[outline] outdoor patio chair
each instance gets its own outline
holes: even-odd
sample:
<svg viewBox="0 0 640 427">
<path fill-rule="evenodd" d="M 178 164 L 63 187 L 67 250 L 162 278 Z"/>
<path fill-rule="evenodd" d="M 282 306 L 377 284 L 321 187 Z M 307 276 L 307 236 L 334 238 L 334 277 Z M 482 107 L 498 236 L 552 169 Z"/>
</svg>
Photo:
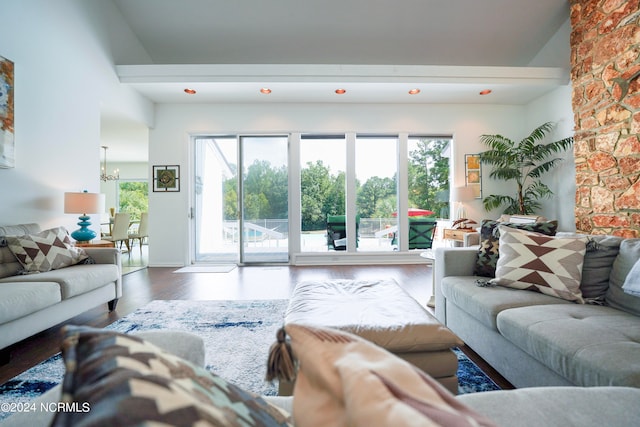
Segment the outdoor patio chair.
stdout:
<svg viewBox="0 0 640 427">
<path fill-rule="evenodd" d="M 409 245 L 409 249 L 430 249 L 433 243 L 433 239 L 437 223 L 436 218 L 414 217 L 409 217 L 409 232 L 408 237 Z M 395 232 L 391 243 L 393 247 L 398 245 L 397 237 L 397 232 Z"/>
<path fill-rule="evenodd" d="M 327 220 L 327 245 L 328 249 L 341 250 L 346 250 L 347 246 L 346 239 L 346 215 L 328 215 Z M 359 234 L 359 228 L 360 216 L 356 215 L 356 247 L 358 246 Z"/>
</svg>

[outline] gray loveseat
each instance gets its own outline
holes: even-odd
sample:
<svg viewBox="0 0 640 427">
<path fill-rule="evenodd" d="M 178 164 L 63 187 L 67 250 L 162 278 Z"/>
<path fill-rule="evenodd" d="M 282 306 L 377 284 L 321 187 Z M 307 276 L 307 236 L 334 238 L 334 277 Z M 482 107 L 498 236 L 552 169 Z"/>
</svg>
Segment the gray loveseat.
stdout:
<svg viewBox="0 0 640 427">
<path fill-rule="evenodd" d="M 96 264 L 78 264 L 41 273 L 19 274 L 21 265 L 7 245 L 4 236 L 14 235 L 18 236 L 38 233 L 42 230 L 36 223 L 0 227 L 0 359 L 5 362 L 9 359 L 10 346 L 15 343 L 106 302 L 110 311 L 114 310 L 118 299 L 122 294 L 122 280 L 120 251 L 115 248 L 85 248 L 85 252 Z"/>
<path fill-rule="evenodd" d="M 487 277 L 474 276 L 477 248 L 437 248 L 435 258 L 436 317 L 449 328 L 516 387 L 555 386 L 621 386 L 640 387 L 640 298 L 623 293 L 622 287 L 626 276 L 640 256 L 640 239 L 622 239 L 611 236 L 590 236 L 597 244 L 585 254 L 580 288 L 587 297 L 600 296 L 600 304 L 579 304 L 532 291 L 511 289 L 499 286 L 485 288 L 477 285 Z"/>
</svg>

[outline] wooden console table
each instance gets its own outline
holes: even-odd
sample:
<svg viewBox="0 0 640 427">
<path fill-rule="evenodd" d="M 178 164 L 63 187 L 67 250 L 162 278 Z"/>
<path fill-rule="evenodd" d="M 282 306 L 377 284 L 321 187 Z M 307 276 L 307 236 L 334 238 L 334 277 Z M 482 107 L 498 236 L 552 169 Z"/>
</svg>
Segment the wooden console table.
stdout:
<svg viewBox="0 0 640 427">
<path fill-rule="evenodd" d="M 77 247 L 115 247 L 115 243 L 111 241 L 103 240 L 93 240 L 89 242 L 76 242 L 75 245 Z"/>
</svg>

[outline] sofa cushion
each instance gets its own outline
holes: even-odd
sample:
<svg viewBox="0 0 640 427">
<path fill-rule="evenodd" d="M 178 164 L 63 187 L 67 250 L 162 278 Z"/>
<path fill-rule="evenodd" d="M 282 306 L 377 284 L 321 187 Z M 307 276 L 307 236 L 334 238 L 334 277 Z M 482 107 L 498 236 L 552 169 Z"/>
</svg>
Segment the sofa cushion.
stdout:
<svg viewBox="0 0 640 427">
<path fill-rule="evenodd" d="M 496 276 L 490 283 L 512 288 L 535 291 L 571 301 L 584 302 L 580 289 L 580 285 L 587 241 L 586 237 L 568 238 L 563 238 L 548 236 L 538 233 L 514 229 L 504 226 L 500 226 L 500 256 L 497 263 Z"/>
<path fill-rule="evenodd" d="M 66 371 L 63 383 L 61 400 L 68 403 L 77 402 L 79 411 L 58 411 L 52 426 L 102 425 L 120 426 L 129 425 L 199 425 L 232 426 L 287 426 L 289 416 L 279 409 L 269 404 L 260 397 L 245 391 L 200 367 L 160 349 L 154 345 L 135 336 L 91 328 L 69 326 L 64 329 L 65 336 L 62 348 Z"/>
<path fill-rule="evenodd" d="M 634 265 L 626 277 L 622 287 L 625 293 L 630 294 L 637 297 L 640 297 L 640 258 Z"/>
<path fill-rule="evenodd" d="M 628 427 L 636 424 L 640 417 L 640 389 L 628 387 L 559 387 L 531 387 L 512 390 L 491 391 L 479 393 L 470 393 L 457 396 L 458 400 L 496 421 L 499 425 L 523 427 L 550 427 L 589 426 Z"/>
<path fill-rule="evenodd" d="M 44 272 L 58 269 L 70 266 L 78 263 L 88 258 L 83 249 L 73 247 L 67 230 L 63 227 L 58 227 L 34 234 L 30 234 L 18 236 L 6 236 L 8 246 L 23 267 L 25 272 Z"/>
<path fill-rule="evenodd" d="M 476 282 L 484 279 L 478 276 L 450 276 L 444 277 L 439 285 L 442 293 L 445 297 L 448 304 L 454 304 L 472 316 L 482 324 L 494 330 L 497 329 L 496 316 L 502 311 L 510 308 L 534 305 L 561 304 L 570 304 L 568 301 L 539 293 L 523 292 L 519 290 L 496 286 L 483 287 L 477 286 Z"/>
<path fill-rule="evenodd" d="M 640 387 L 640 317 L 604 306 L 567 304 L 516 308 L 502 311 L 497 317 L 499 332 L 512 343 L 551 369 L 578 386 L 605 386 L 610 385 Z"/>
<path fill-rule="evenodd" d="M 490 277 L 495 277 L 495 271 L 499 254 L 499 243 L 500 233 L 498 227 L 500 225 L 507 226 L 513 228 L 531 231 L 549 235 L 555 235 L 558 225 L 558 221 L 549 221 L 533 223 L 515 223 L 494 221 L 486 219 L 482 221 L 481 229 L 480 244 L 474 269 L 474 274 L 479 276 Z"/>
<path fill-rule="evenodd" d="M 609 287 L 609 279 L 613 264 L 618 254 L 622 238 L 617 236 L 601 235 L 587 235 L 588 241 L 582 271 L 582 277 L 580 287 L 582 295 L 586 302 L 602 303 Z M 558 232 L 555 237 L 580 237 L 584 236 L 583 234 L 564 232 Z"/>
<path fill-rule="evenodd" d="M 339 425 L 360 426 L 456 425 L 463 426 L 483 426 L 494 425 L 491 421 L 457 402 L 452 394 L 436 381 L 417 368 L 380 347 L 355 335 L 334 329 L 308 326 L 290 323 L 284 327 L 291 338 L 291 348 L 299 363 L 293 399 L 293 412 L 296 426 L 302 427 Z"/>
<path fill-rule="evenodd" d="M 17 235 L 34 234 L 41 231 L 38 224 L 33 223 L 29 224 L 6 226 L 0 227 L 0 278 L 16 275 L 23 267 L 18 261 L 13 253 L 9 248 L 6 239 L 6 235 Z"/>
<path fill-rule="evenodd" d="M 15 320 L 58 303 L 61 301 L 60 287 L 57 283 L 45 282 L 34 282 L 30 283 L 0 283 L 0 294 L 3 296 L 0 299 L 0 324 Z"/>
<path fill-rule="evenodd" d="M 605 298 L 608 305 L 615 308 L 640 316 L 640 297 L 625 293 L 622 287 L 628 274 L 640 257 L 640 239 L 626 239 L 621 243 L 619 253 L 614 262 L 610 277 L 610 285 Z"/>
<path fill-rule="evenodd" d="M 63 300 L 88 292 L 101 287 L 111 282 L 116 282 L 120 277 L 120 272 L 118 266 L 113 264 L 93 264 L 89 265 L 80 264 L 61 269 L 40 273 L 36 277 L 38 281 L 44 281 L 55 282 L 59 285 L 61 294 Z M 0 283 L 7 282 L 23 283 L 34 281 L 34 276 L 30 275 L 20 275 L 11 277 L 0 279 Z"/>
</svg>

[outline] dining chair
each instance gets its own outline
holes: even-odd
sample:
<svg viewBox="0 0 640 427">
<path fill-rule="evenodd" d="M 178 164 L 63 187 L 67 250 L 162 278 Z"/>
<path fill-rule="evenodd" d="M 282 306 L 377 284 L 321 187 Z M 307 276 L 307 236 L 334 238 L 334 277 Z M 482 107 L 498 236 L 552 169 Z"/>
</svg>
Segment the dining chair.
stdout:
<svg viewBox="0 0 640 427">
<path fill-rule="evenodd" d="M 130 223 L 130 213 L 116 213 L 114 217 L 112 229 L 110 236 L 105 236 L 101 239 L 114 242 L 114 244 L 120 243 L 119 247 L 122 249 L 122 242 L 124 242 L 127 249 L 130 254 L 130 244 L 128 230 Z"/>
<path fill-rule="evenodd" d="M 133 232 L 134 233 L 129 233 L 129 239 L 133 241 L 138 240 L 139 242 L 141 256 L 142 254 L 142 247 L 144 239 L 148 237 L 148 212 L 142 212 L 140 218 L 138 226 L 137 231 Z"/>
</svg>

